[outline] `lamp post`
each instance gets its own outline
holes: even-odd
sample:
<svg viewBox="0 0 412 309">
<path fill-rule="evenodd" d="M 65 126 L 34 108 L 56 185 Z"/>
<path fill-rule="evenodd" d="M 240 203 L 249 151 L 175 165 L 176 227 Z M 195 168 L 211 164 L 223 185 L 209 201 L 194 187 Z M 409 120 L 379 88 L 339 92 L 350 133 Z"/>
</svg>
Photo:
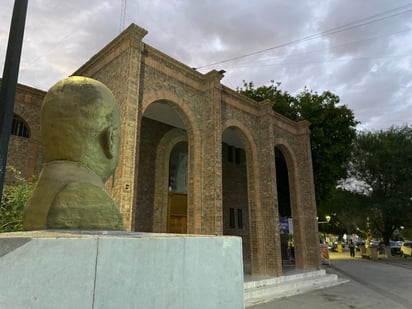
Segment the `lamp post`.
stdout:
<svg viewBox="0 0 412 309">
<path fill-rule="evenodd" d="M 10 136 L 16 91 L 20 61 L 21 51 L 23 42 L 23 38 L 28 0 L 15 0 L 11 23 L 3 74 L 2 78 L 0 94 L 0 177 L 0 201 L 1 201 L 7 161 L 8 145 Z"/>
<path fill-rule="evenodd" d="M 324 224 L 328 224 L 330 222 L 331 218 L 331 216 L 327 215 L 325 217 L 326 221 L 318 221 L 318 224 L 321 224 L 323 233 L 323 240 L 325 244 L 326 242 L 326 234 L 325 230 L 323 226 Z"/>
</svg>

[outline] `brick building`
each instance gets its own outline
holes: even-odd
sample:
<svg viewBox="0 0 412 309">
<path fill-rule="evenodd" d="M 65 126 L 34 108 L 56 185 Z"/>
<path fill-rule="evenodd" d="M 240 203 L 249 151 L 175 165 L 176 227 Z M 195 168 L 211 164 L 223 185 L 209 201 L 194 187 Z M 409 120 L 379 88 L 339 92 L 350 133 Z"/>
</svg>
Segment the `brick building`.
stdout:
<svg viewBox="0 0 412 309">
<path fill-rule="evenodd" d="M 281 276 L 282 272 L 282 251 L 279 215 L 292 216 L 296 269 L 320 269 L 319 243 L 308 122 L 294 122 L 274 112 L 270 101 L 256 102 L 220 84 L 223 72 L 211 71 L 204 75 L 142 42 L 147 31 L 133 24 L 72 74 L 91 77 L 101 81 L 112 90 L 120 105 L 122 120 L 122 139 L 119 165 L 115 175 L 107 184 L 119 206 L 128 231 L 229 235 L 242 235 L 245 270 L 254 274 Z M 39 131 L 40 104 L 46 92 L 19 85 L 16 99 L 15 124 L 25 127 L 28 134 L 12 137 L 9 148 L 9 162 L 29 176 L 39 172 L 42 158 Z M 282 198 L 289 207 L 284 214 L 280 214 L 278 202 Z M 286 184 L 287 190 L 280 190 L 279 183 Z M 278 196 L 278 192 L 288 192 L 283 196 Z"/>
</svg>

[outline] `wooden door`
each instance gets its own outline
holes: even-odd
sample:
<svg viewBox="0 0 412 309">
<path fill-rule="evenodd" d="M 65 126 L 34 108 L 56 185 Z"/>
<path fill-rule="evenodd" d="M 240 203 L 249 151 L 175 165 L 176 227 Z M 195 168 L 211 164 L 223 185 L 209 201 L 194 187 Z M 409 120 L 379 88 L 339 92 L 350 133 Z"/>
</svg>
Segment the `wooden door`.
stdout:
<svg viewBox="0 0 412 309">
<path fill-rule="evenodd" d="M 168 222 L 167 233 L 187 233 L 187 194 L 177 193 L 173 193 L 169 192 L 168 216 Z"/>
</svg>

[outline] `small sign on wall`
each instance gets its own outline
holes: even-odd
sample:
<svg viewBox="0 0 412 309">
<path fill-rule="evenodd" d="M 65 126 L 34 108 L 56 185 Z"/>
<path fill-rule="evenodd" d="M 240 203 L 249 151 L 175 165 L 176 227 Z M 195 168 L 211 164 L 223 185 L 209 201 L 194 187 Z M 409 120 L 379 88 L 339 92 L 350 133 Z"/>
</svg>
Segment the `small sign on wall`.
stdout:
<svg viewBox="0 0 412 309">
<path fill-rule="evenodd" d="M 279 223 L 280 233 L 283 234 L 288 234 L 289 232 L 289 224 L 288 217 L 279 217 Z"/>
<path fill-rule="evenodd" d="M 284 217 L 279 217 L 279 229 L 281 234 L 293 234 L 293 227 L 292 218 Z"/>
</svg>

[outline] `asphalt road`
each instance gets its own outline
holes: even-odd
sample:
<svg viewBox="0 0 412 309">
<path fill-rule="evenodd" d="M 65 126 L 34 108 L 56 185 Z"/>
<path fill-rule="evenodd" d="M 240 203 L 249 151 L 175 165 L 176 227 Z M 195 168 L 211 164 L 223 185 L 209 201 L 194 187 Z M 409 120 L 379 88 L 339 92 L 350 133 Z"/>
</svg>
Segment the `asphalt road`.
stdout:
<svg viewBox="0 0 412 309">
<path fill-rule="evenodd" d="M 272 309 L 276 308 L 289 309 L 298 309 L 296 308 L 309 309 L 313 308 L 320 309 L 351 308 L 370 308 L 395 309 L 412 308 L 412 259 L 405 259 L 398 257 L 394 257 L 389 260 L 384 259 L 380 259 L 376 261 L 363 259 L 358 255 L 354 258 L 349 257 L 349 252 L 331 253 L 331 266 L 324 266 L 327 272 L 337 274 L 339 278 L 351 280 L 348 282 L 334 287 L 318 290 L 295 296 L 275 300 L 272 302 L 251 307 L 249 308 L 258 309 Z"/>
</svg>

